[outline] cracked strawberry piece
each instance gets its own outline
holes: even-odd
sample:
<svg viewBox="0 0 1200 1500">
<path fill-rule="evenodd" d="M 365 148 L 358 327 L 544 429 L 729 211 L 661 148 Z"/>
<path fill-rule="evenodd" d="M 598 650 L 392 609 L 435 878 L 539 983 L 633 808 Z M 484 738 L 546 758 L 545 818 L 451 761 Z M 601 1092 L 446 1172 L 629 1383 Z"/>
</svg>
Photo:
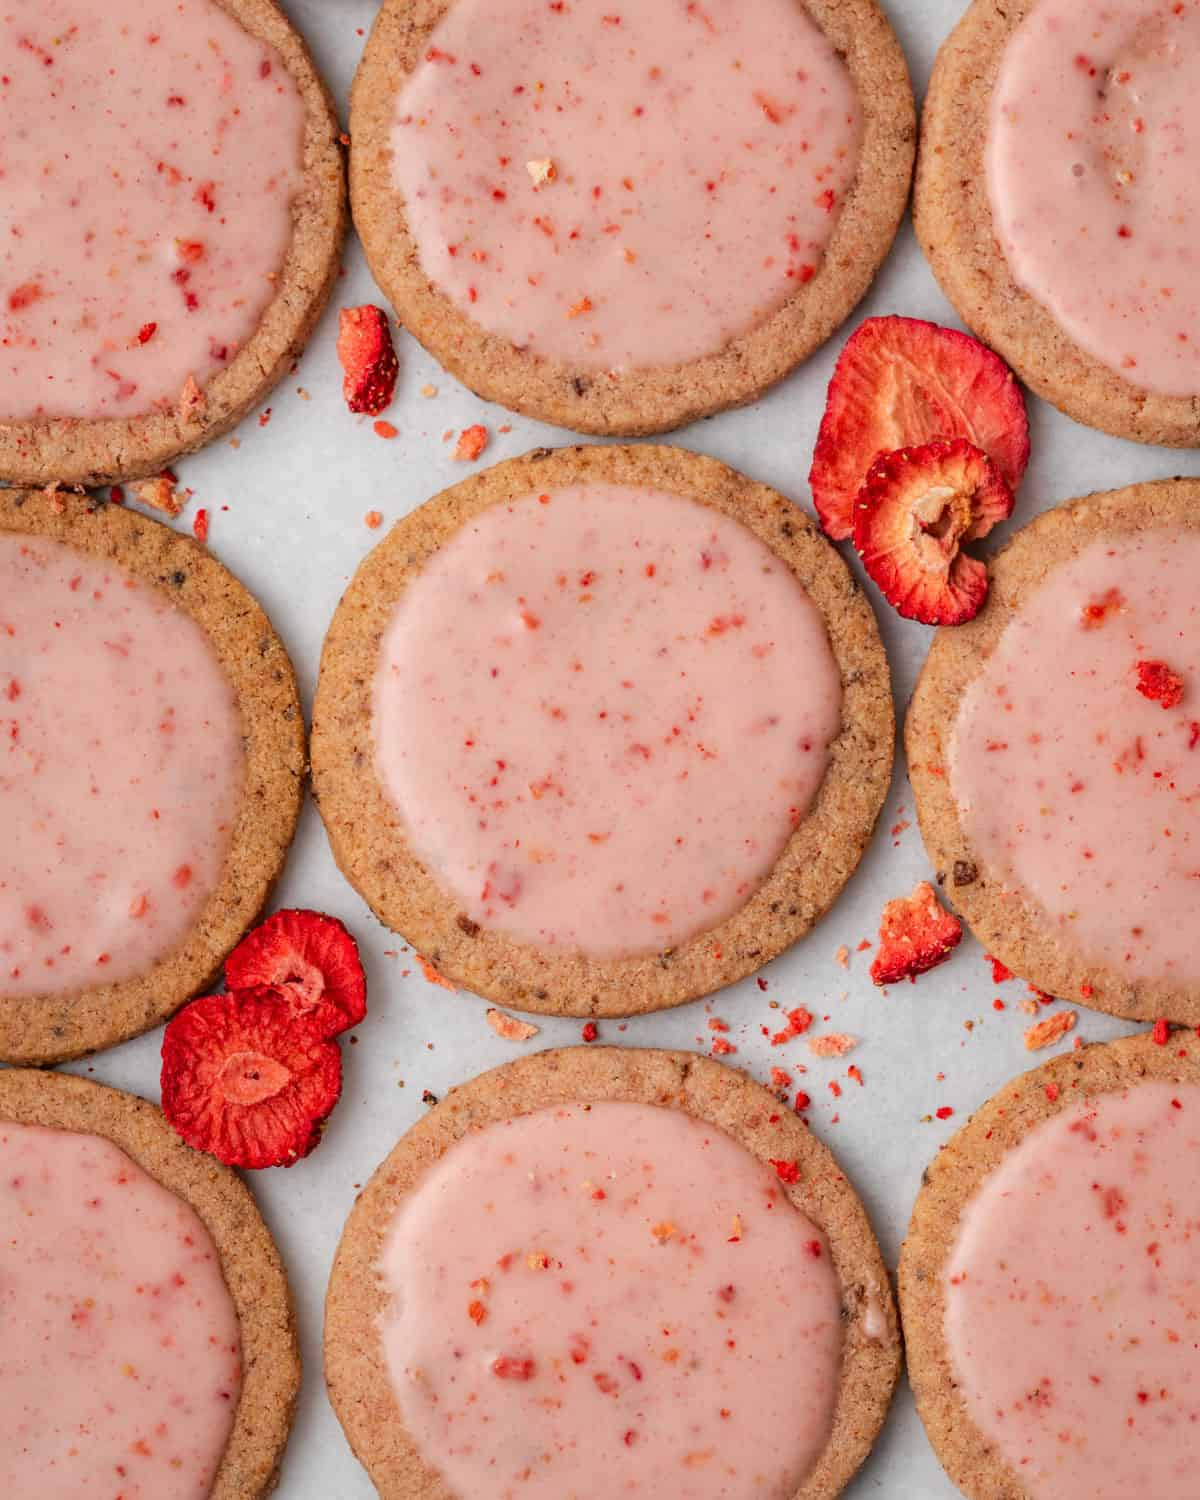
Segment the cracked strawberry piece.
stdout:
<svg viewBox="0 0 1200 1500">
<path fill-rule="evenodd" d="M 350 412 L 377 416 L 389 406 L 393 398 L 398 371 L 398 363 L 385 313 L 378 306 L 365 305 L 340 310 L 337 354 L 344 372 L 343 394 Z"/>
<path fill-rule="evenodd" d="M 901 616 L 928 624 L 952 626 L 974 618 L 986 598 L 989 584 L 986 564 L 962 551 L 963 544 L 981 537 L 1012 512 L 1014 496 L 996 467 L 982 450 L 961 438 L 935 441 L 883 455 L 872 465 L 855 505 L 854 541 L 869 575 Z"/>
<path fill-rule="evenodd" d="M 809 477 L 814 503 L 826 533 L 835 540 L 850 539 L 854 530 L 854 503 L 869 468 L 881 454 L 939 438 L 965 438 L 989 455 L 1012 492 L 1018 488 L 1029 458 L 1029 432 L 1023 397 L 1013 374 L 997 355 L 969 335 L 917 319 L 890 316 L 868 319 L 850 336 L 839 358 L 830 386 Z"/>
<path fill-rule="evenodd" d="M 922 881 L 909 897 L 894 899 L 886 904 L 882 913 L 879 935 L 880 947 L 870 971 L 874 984 L 881 986 L 916 977 L 943 962 L 960 942 L 962 935 L 962 924 L 941 906 L 931 885 Z"/>
<path fill-rule="evenodd" d="M 297 1016 L 313 1022 L 324 1036 L 331 1037 L 361 1022 L 366 1014 L 366 983 L 356 941 L 339 920 L 314 911 L 292 909 L 276 912 L 248 934 L 226 959 L 226 986 L 232 991 L 265 986 L 283 991 Z"/>
<path fill-rule="evenodd" d="M 162 1048 L 162 1108 L 168 1120 L 187 1143 L 231 1166 L 247 1168 L 289 1166 L 309 1154 L 320 1141 L 322 1124 L 336 1104 L 341 1088 L 341 1053 L 313 1020 L 297 1015 L 280 991 L 260 988 L 201 998 L 187 1006 L 166 1026 Z"/>
<path fill-rule="evenodd" d="M 1145 698 L 1160 703 L 1165 711 L 1180 705 L 1184 695 L 1184 680 L 1162 660 L 1141 660 L 1136 663 L 1137 691 Z"/>
</svg>

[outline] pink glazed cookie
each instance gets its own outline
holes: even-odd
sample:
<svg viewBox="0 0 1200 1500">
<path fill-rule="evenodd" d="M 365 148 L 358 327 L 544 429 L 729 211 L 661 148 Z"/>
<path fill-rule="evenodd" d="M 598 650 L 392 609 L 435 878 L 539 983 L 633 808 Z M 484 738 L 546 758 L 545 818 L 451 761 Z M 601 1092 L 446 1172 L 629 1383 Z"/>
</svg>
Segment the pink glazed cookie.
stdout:
<svg viewBox="0 0 1200 1500">
<path fill-rule="evenodd" d="M 1137 1492 L 1157 1500 L 1190 1500 L 1195 1493 L 1194 1436 L 1200 1415 L 1194 1323 L 1200 1279 L 1195 1256 L 1196 1223 L 1200 1220 L 1200 1077 L 1194 1033 L 1177 1032 L 1162 1046 L 1145 1034 L 1063 1056 L 1014 1080 L 980 1109 L 928 1167 L 900 1258 L 899 1287 L 910 1377 L 927 1434 L 947 1472 L 970 1500 L 1118 1500 Z"/>
<path fill-rule="evenodd" d="M 404 323 L 453 374 L 486 399 L 579 431 L 621 435 L 658 432 L 754 399 L 825 341 L 863 295 L 892 243 L 909 191 L 915 133 L 911 90 L 900 46 L 876 0 L 642 0 L 623 6 L 597 0 L 386 0 L 376 21 L 355 81 L 351 117 L 352 212 L 373 271 Z"/>
<path fill-rule="evenodd" d="M 543 1500 L 568 1494 L 590 1500 L 638 1489 L 688 1500 L 826 1500 L 840 1493 L 866 1456 L 886 1414 L 901 1359 L 887 1274 L 862 1205 L 833 1160 L 802 1122 L 746 1076 L 691 1053 L 577 1047 L 530 1056 L 461 1085 L 406 1135 L 370 1180 L 346 1225 L 326 1296 L 325 1356 L 329 1394 L 350 1441 L 384 1500 L 476 1500 L 519 1493 Z"/>
<path fill-rule="evenodd" d="M 234 426 L 292 366 L 329 297 L 344 229 L 344 179 L 336 117 L 304 43 L 273 0 L 41 0 L 0 18 L 1 96 L 8 121 L 4 158 L 5 236 L 0 252 L 0 480 L 88 485 L 149 475 Z"/>
<path fill-rule="evenodd" d="M 287 1274 L 250 1194 L 234 1173 L 183 1145 L 155 1106 L 137 1097 L 63 1074 L 10 1070 L 0 1072 L 0 1318 L 6 1354 L 0 1366 L 0 1490 L 7 1496 L 67 1500 L 86 1494 L 130 1500 L 259 1500 L 274 1488 L 299 1386 L 300 1365 Z"/>
<path fill-rule="evenodd" d="M 405 518 L 363 563 L 340 605 L 325 642 L 314 712 L 313 784 L 338 864 L 383 922 L 402 934 L 450 980 L 518 1008 L 571 1015 L 628 1014 L 683 1002 L 752 972 L 806 932 L 833 902 L 868 842 L 890 776 L 893 722 L 886 661 L 870 609 L 839 557 L 789 500 L 713 461 L 677 449 L 592 447 L 535 451 L 464 481 Z"/>
<path fill-rule="evenodd" d="M 1004 357 L 1031 388 L 1080 422 L 1135 441 L 1182 447 L 1200 446 L 1200 256 L 1200 208 L 1193 165 L 1200 142 L 1200 4 L 1195 0 L 1111 0 L 1099 9 L 1091 0 L 976 0 L 938 54 L 922 119 L 914 214 L 919 239 L 943 288 L 967 324 Z"/>
<path fill-rule="evenodd" d="M 1200 956 L 1196 923 L 1200 885 L 1200 481 L 1177 479 L 1093 495 L 1048 512 L 1026 526 L 992 562 L 990 595 L 982 613 L 968 625 L 938 633 L 917 685 L 906 725 L 906 745 L 921 831 L 941 883 L 988 951 L 1043 991 L 1132 1019 L 1200 1022 Z"/>
<path fill-rule="evenodd" d="M 55 1062 L 119 1042 L 155 1025 L 213 980 L 223 960 L 263 907 L 283 863 L 298 817 L 305 766 L 304 728 L 292 667 L 264 612 L 225 568 L 189 537 L 120 507 L 54 492 L 0 490 L 0 817 L 5 855 L 0 864 L 0 1058 L 29 1063 Z"/>
</svg>

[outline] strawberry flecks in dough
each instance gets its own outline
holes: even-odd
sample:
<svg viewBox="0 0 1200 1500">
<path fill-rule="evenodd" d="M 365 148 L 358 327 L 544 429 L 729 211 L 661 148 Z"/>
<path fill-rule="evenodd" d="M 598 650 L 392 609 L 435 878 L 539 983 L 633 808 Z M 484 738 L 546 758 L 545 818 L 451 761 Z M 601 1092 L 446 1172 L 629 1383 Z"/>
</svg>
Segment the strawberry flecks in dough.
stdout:
<svg viewBox="0 0 1200 1500">
<path fill-rule="evenodd" d="M 387 1301 L 380 1328 L 386 1364 L 406 1428 L 423 1456 L 459 1495 L 521 1494 L 535 1500 L 593 1493 L 601 1473 L 604 1493 L 660 1492 L 682 1500 L 745 1500 L 794 1494 L 828 1440 L 839 1373 L 842 1343 L 838 1285 L 824 1237 L 787 1199 L 785 1185 L 799 1176 L 794 1161 L 763 1165 L 721 1131 L 677 1111 L 638 1104 L 604 1102 L 546 1110 L 488 1127 L 451 1147 L 407 1196 L 386 1232 L 379 1264 Z M 485 1309 L 481 1321 L 463 1312 L 473 1300 Z"/>
<path fill-rule="evenodd" d="M 160 591 L 116 567 L 41 538 L 0 531 L 0 990 L 9 995 L 34 995 L 117 981 L 145 969 L 176 946 L 193 923 L 220 877 L 245 772 L 240 718 L 233 693 L 205 634 Z"/>
<path fill-rule="evenodd" d="M 446 14 L 394 107 L 392 168 L 425 273 L 472 321 L 534 354 L 599 371 L 681 364 L 712 353 L 758 324 L 816 274 L 858 165 L 862 112 L 848 70 L 822 32 L 792 0 L 712 0 L 703 7 L 681 4 L 629 5 L 613 26 L 608 0 L 575 0 L 561 7 L 538 0 L 460 0 Z"/>
<path fill-rule="evenodd" d="M 1034 1500 L 1086 1495 L 1108 1500 L 1139 1493 L 1157 1500 L 1190 1500 L 1195 1492 L 1195 1433 L 1200 1416 L 1194 1325 L 1200 1284 L 1194 1245 L 1200 1216 L 1200 1088 L 1148 1081 L 1122 1093 L 1106 1093 L 1081 1102 L 1034 1126 L 987 1177 L 965 1209 L 944 1275 L 948 1351 L 965 1410 Z"/>
<path fill-rule="evenodd" d="M 373 693 L 379 779 L 404 819 L 415 849 L 474 921 L 543 947 L 608 956 L 665 949 L 717 923 L 744 904 L 767 875 L 820 785 L 840 719 L 840 678 L 819 613 L 786 566 L 739 524 L 695 502 L 658 491 L 596 483 L 526 497 L 481 513 L 442 547 L 408 588 L 384 634 Z"/>
<path fill-rule="evenodd" d="M 970 848 L 991 882 L 1024 889 L 1045 911 L 1049 929 L 1069 950 L 1108 964 L 1130 979 L 1153 977 L 1196 978 L 1195 904 L 1200 885 L 1200 759 L 1190 749 L 1190 720 L 1135 691 L 1134 662 L 1164 662 L 1185 685 L 1200 675 L 1200 535 L 1153 529 L 1092 543 L 1057 567 L 1025 599 L 962 698 L 949 748 L 949 782 Z M 1106 609 L 1099 627 L 1086 610 L 1096 602 Z M 1106 607 L 1118 591 L 1120 608 Z"/>
<path fill-rule="evenodd" d="M 1200 146 L 1200 7 L 1195 0 L 1111 0 L 1098 10 L 1091 0 L 1042 0 L 1015 33 L 1003 56 L 992 100 L 986 152 L 986 178 L 999 241 L 1015 278 L 1088 353 L 1135 385 L 1164 395 L 1189 396 L 1200 392 L 1200 292 L 1194 164 Z"/>
<path fill-rule="evenodd" d="M 302 184 L 303 102 L 281 59 L 213 0 L 122 0 L 41 0 L 0 18 L 6 121 L 4 169 L 5 233 L 0 249 L 0 414 L 9 419 L 134 417 L 159 408 L 192 420 L 203 416 L 201 389 L 252 335 L 272 298 L 292 234 L 292 203 Z"/>
<path fill-rule="evenodd" d="M 127 1496 L 131 1500 L 202 1500 L 209 1495 L 237 1410 L 241 1379 L 239 1327 L 215 1246 L 196 1212 L 151 1178 L 111 1142 L 99 1137 L 6 1122 L 0 1125 L 0 1328 L 6 1353 L 0 1368 L 0 1438 L 5 1494 L 49 1500 L 75 1500 L 84 1494 Z"/>
</svg>

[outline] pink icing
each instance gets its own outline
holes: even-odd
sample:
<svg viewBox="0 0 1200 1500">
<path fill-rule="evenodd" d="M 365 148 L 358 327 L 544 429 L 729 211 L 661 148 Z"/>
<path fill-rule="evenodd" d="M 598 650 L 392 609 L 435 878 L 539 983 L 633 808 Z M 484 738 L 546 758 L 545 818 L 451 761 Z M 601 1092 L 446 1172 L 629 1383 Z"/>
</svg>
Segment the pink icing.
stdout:
<svg viewBox="0 0 1200 1500">
<path fill-rule="evenodd" d="M 820 785 L 840 722 L 841 683 L 821 616 L 789 569 L 742 525 L 691 500 L 652 490 L 593 484 L 495 506 L 465 525 L 409 585 L 383 637 L 374 691 L 377 768 L 418 852 L 474 919 L 522 941 L 607 956 L 667 948 L 718 922 L 745 903 L 767 874 Z"/>
<path fill-rule="evenodd" d="M 207 1500 L 229 1436 L 240 1392 L 240 1335 L 236 1312 L 225 1285 L 216 1249 L 199 1216 L 104 1138 L 0 1122 L 0 1429 L 0 1493 L 48 1500 Z"/>
<path fill-rule="evenodd" d="M 547 357 L 597 370 L 680 364 L 715 351 L 759 323 L 816 272 L 857 165 L 861 126 L 858 98 L 845 65 L 796 0 L 568 0 L 457 0 L 432 36 L 424 58 L 399 96 L 392 136 L 394 173 L 425 272 L 468 316 L 490 331 Z M 537 183 L 538 163 L 553 165 L 554 179 Z"/>
<path fill-rule="evenodd" d="M 967 1206 L 946 1271 L 946 1337 L 962 1398 L 972 1419 L 1019 1477 L 1022 1491 L 1037 1500 L 1192 1500 L 1196 1492 L 1195 1447 L 1200 1421 L 1197 1318 L 1200 1314 L 1200 1088 L 1147 1082 L 1123 1094 L 1104 1094 L 1038 1125 L 993 1171 Z"/>
<path fill-rule="evenodd" d="M 45 539 L 0 531 L 0 827 L 4 830 L 0 883 L 0 992 L 28 996 L 117 980 L 145 970 L 180 943 L 218 881 L 238 804 L 244 765 L 240 719 L 232 690 L 203 631 L 160 592 L 123 571 Z"/>
<path fill-rule="evenodd" d="M 5 207 L 0 253 L 0 419 L 129 417 L 177 405 L 190 375 L 201 384 L 221 369 L 254 331 L 272 297 L 292 233 L 292 202 L 302 182 L 303 103 L 277 52 L 253 38 L 214 0 L 40 0 L 0 15 L 0 103 L 6 123 L 0 170 Z"/>
<path fill-rule="evenodd" d="M 1133 978 L 1160 975 L 1192 980 L 1199 973 L 1195 920 L 1200 881 L 1200 562 L 1200 535 L 1149 531 L 1094 544 L 1054 569 L 1019 609 L 961 703 L 949 754 L 950 782 L 969 840 L 992 877 L 1025 889 L 1042 905 L 1060 942 Z M 1182 679 L 1183 701 L 1169 709 L 1139 693 L 1137 662 L 1161 660 Z"/>
<path fill-rule="evenodd" d="M 1200 393 L 1200 224 L 1195 187 L 1195 162 L 1200 152 L 1200 2 L 1189 0 L 1040 0 L 1006 47 L 992 101 L 985 165 L 999 239 L 1016 279 L 1086 351 L 1140 387 L 1171 396 Z"/>
<path fill-rule="evenodd" d="M 785 1197 L 774 1174 L 723 1133 L 677 1111 L 611 1102 L 536 1112 L 474 1134 L 452 1147 L 409 1194 L 388 1231 L 379 1265 L 388 1302 L 381 1329 L 387 1365 L 407 1430 L 457 1495 L 559 1500 L 566 1496 L 658 1494 L 677 1500 L 780 1500 L 792 1496 L 829 1439 L 840 1368 L 839 1290 L 824 1237 Z"/>
</svg>

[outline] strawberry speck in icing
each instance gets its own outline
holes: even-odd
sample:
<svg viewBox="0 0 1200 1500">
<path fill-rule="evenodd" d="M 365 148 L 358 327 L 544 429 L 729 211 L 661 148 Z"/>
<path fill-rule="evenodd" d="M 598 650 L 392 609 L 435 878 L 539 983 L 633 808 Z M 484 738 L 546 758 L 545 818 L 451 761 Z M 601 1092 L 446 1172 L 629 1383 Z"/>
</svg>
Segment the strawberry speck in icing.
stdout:
<svg viewBox="0 0 1200 1500">
<path fill-rule="evenodd" d="M 1196 1323 L 1200 1286 L 1196 1249 L 1200 1222 L 1200 1087 L 1147 1081 L 1122 1093 L 1107 1093 L 1080 1102 L 1036 1125 L 987 1177 L 965 1209 L 944 1274 L 947 1345 L 959 1393 L 972 1419 L 1014 1472 L 1031 1500 L 1123 1500 L 1135 1492 L 1157 1500 L 1191 1500 L 1195 1493 L 1195 1435 L 1200 1419 Z"/>
<path fill-rule="evenodd" d="M 632 369 L 683 363 L 711 354 L 761 322 L 816 274 L 857 168 L 861 128 L 860 106 L 848 70 L 830 43 L 795 0 L 640 0 L 614 11 L 610 0 L 574 0 L 566 7 L 537 0 L 459 0 L 442 19 L 395 107 L 392 170 L 425 273 L 473 322 L 539 355 L 592 369 Z"/>
<path fill-rule="evenodd" d="M 821 1231 L 790 1204 L 779 1175 L 719 1130 L 676 1111 L 622 1101 L 541 1110 L 479 1131 L 454 1145 L 406 1197 L 386 1232 L 379 1265 L 386 1301 L 381 1330 L 387 1367 L 408 1433 L 455 1493 L 560 1500 L 565 1495 L 655 1493 L 686 1500 L 790 1500 L 828 1441 L 840 1372 L 842 1338 L 838 1281 Z"/>
<path fill-rule="evenodd" d="M 694 501 L 659 491 L 596 483 L 494 506 L 463 525 L 408 586 L 383 636 L 374 687 L 376 769 L 420 856 L 461 902 L 469 918 L 525 942 L 603 957 L 668 948 L 716 924 L 746 903 L 768 874 L 821 784 L 841 716 L 841 680 L 820 613 L 783 561 L 738 522 Z"/>
<path fill-rule="evenodd" d="M 108 1139 L 0 1121 L 0 1334 L 5 1352 L 0 1364 L 0 1492 L 46 1500 L 116 1500 L 207 1500 L 233 1424 L 241 1386 L 239 1326 L 214 1243 L 193 1208 L 159 1185 Z"/>
<path fill-rule="evenodd" d="M 202 385 L 252 336 L 275 290 L 292 234 L 292 204 L 302 185 L 303 101 L 283 62 L 213 0 L 42 0 L 0 16 L 0 52 L 5 58 L 4 234 L 0 244 L 0 419 L 129 417 L 175 408 L 190 378 Z"/>
<path fill-rule="evenodd" d="M 1026 596 L 963 698 L 950 745 L 949 779 L 969 844 L 992 879 L 1024 888 L 1042 906 L 1059 941 L 1070 950 L 1105 962 L 1123 976 L 1194 979 L 1200 970 L 1195 917 L 1200 881 L 1200 754 L 1192 741 L 1189 684 L 1200 684 L 1200 533 L 1151 530 L 1090 544 Z M 1137 663 L 1168 660 L 1181 688 L 1171 707 L 1137 692 Z"/>
<path fill-rule="evenodd" d="M 148 969 L 181 942 L 217 883 L 236 815 L 244 768 L 240 717 L 232 690 L 203 631 L 159 590 L 117 567 L 42 538 L 0 531 L 0 829 L 4 829 L 0 877 L 0 993 L 36 996 L 115 981 Z"/>
<path fill-rule="evenodd" d="M 1190 396 L 1200 392 L 1200 215 L 1195 188 L 1195 162 L 1200 149 L 1200 0 L 1040 0 L 1007 44 L 993 95 L 986 155 L 987 183 L 1000 244 L 1016 279 L 1088 353 L 1137 386 L 1165 395 Z"/>
</svg>

